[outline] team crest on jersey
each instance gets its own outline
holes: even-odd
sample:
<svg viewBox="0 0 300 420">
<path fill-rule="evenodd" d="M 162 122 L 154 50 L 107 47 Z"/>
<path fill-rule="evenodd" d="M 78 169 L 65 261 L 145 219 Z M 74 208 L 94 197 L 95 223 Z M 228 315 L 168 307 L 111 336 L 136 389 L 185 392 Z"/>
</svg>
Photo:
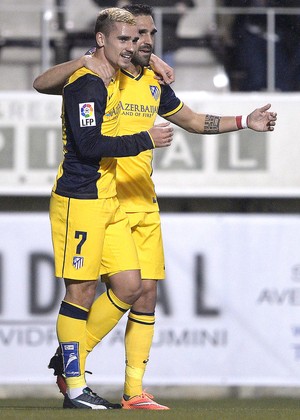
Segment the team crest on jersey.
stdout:
<svg viewBox="0 0 300 420">
<path fill-rule="evenodd" d="M 91 103 L 80 103 L 79 106 L 80 127 L 87 127 L 96 126 L 95 114 L 94 107 L 94 102 L 89 102 Z"/>
<path fill-rule="evenodd" d="M 79 269 L 83 267 L 84 259 L 83 257 L 75 256 L 73 258 L 73 266 L 75 269 Z"/>
<path fill-rule="evenodd" d="M 152 95 L 156 101 L 157 100 L 159 99 L 159 90 L 157 86 L 150 85 L 149 87 Z"/>
</svg>

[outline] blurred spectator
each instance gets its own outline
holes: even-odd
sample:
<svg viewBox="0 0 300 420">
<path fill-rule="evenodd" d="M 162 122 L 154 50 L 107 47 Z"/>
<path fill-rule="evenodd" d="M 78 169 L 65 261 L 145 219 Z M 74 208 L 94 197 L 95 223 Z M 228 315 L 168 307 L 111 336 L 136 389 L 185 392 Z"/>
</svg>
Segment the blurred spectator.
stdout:
<svg viewBox="0 0 300 420">
<path fill-rule="evenodd" d="M 163 13 L 162 22 L 163 27 L 163 31 L 161 35 L 163 37 L 162 42 L 163 58 L 170 66 L 174 67 L 174 54 L 179 47 L 178 28 L 181 19 L 185 14 L 188 8 L 194 7 L 195 5 L 193 0 L 183 0 L 179 1 L 173 0 L 149 0 L 145 3 L 153 8 L 157 7 L 166 8 L 172 8 L 173 12 L 171 13 L 167 12 Z"/>
<path fill-rule="evenodd" d="M 260 91 L 266 89 L 267 85 L 267 42 L 268 38 L 267 29 L 267 19 L 265 14 L 249 14 L 245 15 L 237 15 L 233 20 L 230 33 L 232 44 L 229 50 L 232 53 L 227 55 L 227 63 L 225 53 L 225 66 L 233 83 L 232 90 L 249 91 Z M 300 45 L 299 41 L 300 29 L 300 16 L 295 14 L 291 15 L 277 14 L 275 21 L 275 36 L 273 40 L 275 43 L 275 86 L 276 90 L 285 91 L 296 91 L 300 90 Z M 261 7 L 265 8 L 276 7 L 300 7 L 300 0 L 224 0 L 222 5 L 232 7 Z M 234 80 L 231 76 L 234 74 L 240 74 L 239 78 Z"/>
</svg>

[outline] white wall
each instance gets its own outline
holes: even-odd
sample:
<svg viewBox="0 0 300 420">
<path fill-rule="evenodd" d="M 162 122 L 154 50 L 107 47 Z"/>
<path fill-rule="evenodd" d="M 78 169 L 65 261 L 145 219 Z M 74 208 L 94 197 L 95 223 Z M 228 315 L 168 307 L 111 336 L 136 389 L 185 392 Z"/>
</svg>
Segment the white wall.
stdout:
<svg viewBox="0 0 300 420">
<path fill-rule="evenodd" d="M 154 179 L 158 196 L 241 196 L 282 197 L 299 195 L 300 178 L 298 129 L 297 124 L 292 122 L 297 121 L 300 96 L 296 94 L 209 94 L 205 92 L 195 92 L 178 92 L 178 96 L 196 112 L 223 115 L 234 115 L 247 114 L 256 108 L 271 102 L 273 111 L 278 111 L 278 120 L 275 131 L 271 133 L 258 133 L 248 129 L 220 135 L 199 135 L 189 134 L 176 127 L 172 147 L 154 151 Z M 61 157 L 61 98 L 28 92 L 16 93 L 0 93 L 0 193 L 17 194 L 38 194 L 49 195 Z"/>
<path fill-rule="evenodd" d="M 293 386 L 300 386 L 300 333 L 299 318 L 300 294 L 300 216 L 234 215 L 206 214 L 180 215 L 162 214 L 162 223 L 165 247 L 167 280 L 161 283 L 156 313 L 155 337 L 144 384 L 148 385 Z M 54 278 L 48 214 L 2 214 L 0 218 L 1 239 L 0 244 L 0 355 L 1 364 L 0 384 L 53 384 L 53 374 L 45 368 L 56 347 L 55 322 L 63 292 L 62 281 Z M 111 332 L 88 358 L 87 369 L 94 373 L 87 381 L 104 385 L 123 383 L 124 361 L 123 337 L 126 315 L 120 325 Z"/>
</svg>

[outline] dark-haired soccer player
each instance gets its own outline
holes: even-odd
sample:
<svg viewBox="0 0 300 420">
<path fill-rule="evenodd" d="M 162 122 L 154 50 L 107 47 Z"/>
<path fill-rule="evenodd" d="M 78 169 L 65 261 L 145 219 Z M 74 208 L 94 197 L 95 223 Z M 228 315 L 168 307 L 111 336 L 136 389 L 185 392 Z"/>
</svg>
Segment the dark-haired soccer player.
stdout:
<svg viewBox="0 0 300 420">
<path fill-rule="evenodd" d="M 154 401 L 152 396 L 143 391 L 143 377 L 148 360 L 154 331 L 157 282 L 165 277 L 164 260 L 158 202 L 151 177 L 152 171 L 152 152 L 145 151 L 134 157 L 119 158 L 117 165 L 117 193 L 120 201 L 128 216 L 132 233 L 137 249 L 141 270 L 143 289 L 141 296 L 135 302 L 129 312 L 125 338 L 126 354 L 126 362 L 124 392 L 122 403 L 123 409 L 138 409 L 163 410 L 168 408 Z M 121 114 L 119 134 L 128 134 L 140 129 L 149 129 L 153 124 L 158 114 L 190 132 L 202 134 L 213 134 L 234 131 L 247 126 L 255 131 L 273 131 L 277 114 L 268 111 L 270 104 L 252 112 L 248 117 L 223 117 L 195 113 L 180 101 L 169 86 L 159 84 L 154 73 L 148 66 L 153 47 L 156 30 L 152 17 L 151 8 L 145 5 L 125 6 L 136 18 L 139 35 L 137 46 L 131 65 L 121 72 Z M 46 77 L 40 76 L 36 87 L 41 91 L 46 91 L 58 86 L 69 76 L 69 72 L 82 65 L 82 58 L 48 70 Z M 109 332 L 108 322 L 99 321 L 98 300 L 92 305 L 87 324 L 87 348 L 90 352 L 99 341 Z M 107 255 L 107 260 L 103 265 L 101 273 L 108 275 L 116 269 Z M 89 64 L 99 65 L 96 60 L 91 59 Z M 134 117 L 129 111 L 134 109 Z M 111 320 L 111 328 L 116 321 Z"/>
</svg>

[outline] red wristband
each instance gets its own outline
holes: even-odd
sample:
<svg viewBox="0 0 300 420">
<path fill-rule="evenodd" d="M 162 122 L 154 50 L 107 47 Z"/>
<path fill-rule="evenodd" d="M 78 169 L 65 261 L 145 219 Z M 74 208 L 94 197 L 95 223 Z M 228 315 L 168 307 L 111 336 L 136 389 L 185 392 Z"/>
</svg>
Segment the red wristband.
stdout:
<svg viewBox="0 0 300 420">
<path fill-rule="evenodd" d="M 236 125 L 238 129 L 239 130 L 243 128 L 242 125 L 242 115 L 238 116 L 236 116 Z"/>
<path fill-rule="evenodd" d="M 248 116 L 244 115 L 239 115 L 241 116 L 236 116 L 236 125 L 238 129 L 238 130 L 248 128 Z"/>
</svg>

